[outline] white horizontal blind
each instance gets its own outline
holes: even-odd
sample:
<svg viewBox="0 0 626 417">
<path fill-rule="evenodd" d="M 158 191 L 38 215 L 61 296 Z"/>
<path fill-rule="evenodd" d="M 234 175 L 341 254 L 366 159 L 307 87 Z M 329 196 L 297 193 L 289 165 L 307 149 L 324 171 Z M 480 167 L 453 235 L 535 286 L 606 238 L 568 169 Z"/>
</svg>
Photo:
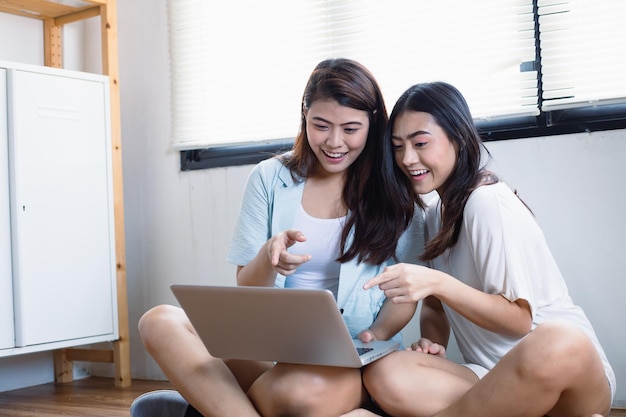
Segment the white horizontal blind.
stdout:
<svg viewBox="0 0 626 417">
<path fill-rule="evenodd" d="M 621 0 L 541 0 L 538 2 L 540 18 L 543 97 L 542 110 L 546 111 L 608 103 L 626 103 L 626 2 Z"/>
<path fill-rule="evenodd" d="M 358 60 L 371 70 L 381 85 L 389 110 L 403 90 L 418 82 L 441 80 L 451 82 L 464 93 L 476 118 L 487 119 L 520 115 L 537 115 L 537 72 L 520 72 L 520 64 L 535 59 L 532 0 L 482 0 L 478 9 L 476 3 L 463 0 L 440 0 L 436 2 L 409 0 L 274 0 L 266 2 L 243 0 L 230 2 L 197 0 L 169 0 L 170 47 L 172 74 L 172 135 L 176 149 L 189 149 L 295 137 L 299 124 L 301 95 L 308 77 L 316 64 L 324 58 L 343 57 Z"/>
<path fill-rule="evenodd" d="M 187 149 L 223 144 L 293 137 L 299 126 L 299 104 L 304 84 L 313 67 L 313 62 L 326 55 L 321 37 L 308 35 L 324 30 L 324 20 L 318 2 L 295 2 L 288 0 L 274 0 L 270 6 L 266 2 L 240 1 L 171 0 L 169 4 L 171 70 L 172 74 L 172 117 L 173 137 L 176 148 Z"/>
<path fill-rule="evenodd" d="M 411 85 L 420 82 L 441 80 L 449 82 L 459 88 L 465 96 L 476 119 L 483 119 L 538 114 L 537 102 L 537 71 L 520 72 L 520 64 L 535 61 L 534 22 L 532 0 L 481 0 L 479 8 L 476 2 L 460 0 L 420 1 L 410 0 L 361 0 L 348 2 L 355 11 L 352 24 L 355 32 L 355 41 L 351 50 L 345 51 L 345 55 L 358 60 L 371 69 L 381 85 L 389 111 L 401 93 Z"/>
</svg>

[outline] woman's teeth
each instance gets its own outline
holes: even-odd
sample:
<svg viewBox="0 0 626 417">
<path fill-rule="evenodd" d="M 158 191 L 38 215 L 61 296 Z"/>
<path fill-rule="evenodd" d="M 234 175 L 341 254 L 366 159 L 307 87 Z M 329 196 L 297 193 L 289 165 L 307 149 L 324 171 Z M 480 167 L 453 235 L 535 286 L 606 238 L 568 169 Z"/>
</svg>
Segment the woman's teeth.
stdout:
<svg viewBox="0 0 626 417">
<path fill-rule="evenodd" d="M 345 155 L 346 153 L 331 152 L 323 151 L 328 157 L 333 158 L 339 158 Z"/>
</svg>

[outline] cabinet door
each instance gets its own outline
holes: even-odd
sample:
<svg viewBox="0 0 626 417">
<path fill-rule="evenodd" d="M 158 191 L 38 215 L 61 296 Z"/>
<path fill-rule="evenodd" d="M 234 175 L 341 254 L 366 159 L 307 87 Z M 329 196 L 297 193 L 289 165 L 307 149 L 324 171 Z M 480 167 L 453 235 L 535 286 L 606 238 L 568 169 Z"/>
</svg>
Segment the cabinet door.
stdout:
<svg viewBox="0 0 626 417">
<path fill-rule="evenodd" d="M 108 86 L 104 78 L 58 75 L 62 72 L 42 73 L 8 69 L 9 119 L 9 150 L 11 194 L 13 275 L 16 345 L 24 346 L 117 333 L 114 237 L 111 180 Z"/>
<path fill-rule="evenodd" d="M 10 227 L 8 160 L 7 115 L 6 100 L 7 96 L 6 91 L 6 70 L 0 67 L 0 349 L 10 348 L 14 346 L 13 305 L 12 275 L 11 268 Z"/>
</svg>

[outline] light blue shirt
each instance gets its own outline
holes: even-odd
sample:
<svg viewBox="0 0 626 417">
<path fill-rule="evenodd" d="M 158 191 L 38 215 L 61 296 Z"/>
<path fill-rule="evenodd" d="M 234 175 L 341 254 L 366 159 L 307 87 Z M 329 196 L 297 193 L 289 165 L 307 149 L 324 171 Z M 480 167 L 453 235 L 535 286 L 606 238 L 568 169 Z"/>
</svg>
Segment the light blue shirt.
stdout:
<svg viewBox="0 0 626 417">
<path fill-rule="evenodd" d="M 250 173 L 245 189 L 241 208 L 227 260 L 234 265 L 247 265 L 257 254 L 264 243 L 272 236 L 284 230 L 292 228 L 297 211 L 302 199 L 304 182 L 295 182 L 289 171 L 278 158 L 271 158 L 256 165 Z M 384 267 L 395 262 L 390 260 L 380 265 L 361 263 L 354 259 L 341 265 L 337 302 L 339 308 L 343 310 L 343 318 L 353 338 L 357 337 L 360 332 L 370 327 L 379 311 L 385 299 L 384 293 L 377 287 L 367 290 L 362 289 L 365 282 L 382 272 Z M 397 254 L 399 261 L 417 263 L 417 257 L 424 247 L 423 224 L 423 211 L 416 207 L 416 213 L 412 223 L 398 243 Z M 285 277 L 278 274 L 275 285 L 284 288 Z M 397 334 L 393 339 L 402 342 L 401 334 Z"/>
</svg>

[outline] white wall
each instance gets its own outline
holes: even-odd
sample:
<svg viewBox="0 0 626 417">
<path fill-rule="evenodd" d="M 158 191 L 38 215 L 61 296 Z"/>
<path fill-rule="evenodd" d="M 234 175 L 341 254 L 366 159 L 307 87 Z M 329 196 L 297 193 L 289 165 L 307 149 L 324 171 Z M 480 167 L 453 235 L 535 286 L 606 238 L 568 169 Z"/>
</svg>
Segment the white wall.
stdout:
<svg viewBox="0 0 626 417">
<path fill-rule="evenodd" d="M 118 1 L 120 72 L 125 198 L 127 268 L 131 338 L 132 372 L 134 378 L 164 378 L 159 369 L 144 351 L 136 331 L 136 324 L 142 313 L 154 305 L 175 302 L 168 288 L 174 282 L 199 283 L 234 283 L 234 267 L 224 262 L 249 165 L 180 173 L 179 154 L 170 148 L 168 50 L 165 0 Z M 615 405 L 626 406 L 626 358 L 620 353 L 626 342 L 626 308 L 618 297 L 626 291 L 624 245 L 622 236 L 626 236 L 626 220 L 622 214 L 626 196 L 623 186 L 622 162 L 626 156 L 626 131 L 615 131 L 488 143 L 494 158 L 494 167 L 521 195 L 532 208 L 541 224 L 568 281 L 573 298 L 584 307 L 593 323 L 618 375 L 618 393 Z M 27 39 L 33 26 L 14 17 L 0 14 L 0 59 L 38 64 L 42 50 L 34 39 L 27 40 L 40 50 L 36 54 L 26 54 L 25 44 L 17 47 L 6 39 Z M 5 370 L 18 366 L 14 362 L 0 361 L 0 391 L 4 380 L 15 384 L 15 371 L 9 379 Z M 88 69 L 96 64 L 72 57 L 72 64 Z M 86 24 L 87 34 L 97 30 Z M 111 372 L 106 366 L 98 372 Z M 20 358 L 20 369 L 27 369 Z M 5 36 L 10 29 L 14 36 Z"/>
</svg>

